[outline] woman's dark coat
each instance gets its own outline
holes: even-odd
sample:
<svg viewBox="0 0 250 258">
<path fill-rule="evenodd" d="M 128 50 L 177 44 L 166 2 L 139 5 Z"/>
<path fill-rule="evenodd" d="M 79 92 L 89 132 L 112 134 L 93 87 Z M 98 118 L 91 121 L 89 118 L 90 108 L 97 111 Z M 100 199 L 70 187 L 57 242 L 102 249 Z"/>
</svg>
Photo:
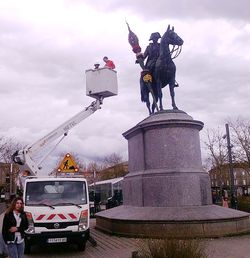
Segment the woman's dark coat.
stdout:
<svg viewBox="0 0 250 258">
<path fill-rule="evenodd" d="M 16 220 L 14 216 L 13 212 L 8 212 L 10 213 L 5 213 L 3 221 L 2 232 L 3 238 L 5 243 L 7 243 L 7 241 L 14 241 L 15 239 L 15 233 L 13 233 L 8 230 L 12 227 L 16 227 Z M 24 232 L 28 227 L 28 221 L 25 213 L 23 212 L 20 213 L 21 220 L 20 227 L 18 227 L 18 232 L 22 233 L 21 234 L 21 237 L 24 238 Z"/>
</svg>

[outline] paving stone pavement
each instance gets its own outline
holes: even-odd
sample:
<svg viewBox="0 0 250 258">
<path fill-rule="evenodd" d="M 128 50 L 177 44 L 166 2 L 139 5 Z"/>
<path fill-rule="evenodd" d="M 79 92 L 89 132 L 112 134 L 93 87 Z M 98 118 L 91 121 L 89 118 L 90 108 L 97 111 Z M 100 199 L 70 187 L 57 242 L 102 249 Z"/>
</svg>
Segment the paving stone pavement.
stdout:
<svg viewBox="0 0 250 258">
<path fill-rule="evenodd" d="M 210 256 L 208 257 L 215 258 L 250 258 L 250 235 L 246 235 L 242 236 L 239 236 L 220 238 L 205 240 L 203 241 L 206 247 L 206 251 Z"/>
<path fill-rule="evenodd" d="M 139 241 L 133 238 L 129 238 L 114 236 L 109 235 L 99 231 L 94 228 L 95 226 L 95 219 L 91 219 L 91 225 L 90 223 L 91 231 L 91 236 L 95 239 L 97 243 L 96 247 L 91 246 L 90 242 L 88 242 L 84 255 L 84 257 L 89 258 L 131 258 L 132 251 L 135 251 L 137 248 L 137 242 Z"/>
<path fill-rule="evenodd" d="M 101 253 L 95 253 L 94 247 L 86 248 L 86 254 L 90 255 L 85 257 L 87 258 L 122 258 L 131 258 L 132 251 L 137 251 L 138 239 L 127 238 L 107 235 L 95 229 L 94 230 L 95 220 L 92 220 L 91 227 L 93 237 L 96 239 L 99 246 L 96 250 L 101 251 Z M 206 252 L 209 256 L 209 258 L 250 258 L 250 235 L 245 235 L 241 236 L 227 237 L 221 238 L 207 239 L 201 240 L 201 243 L 204 244 Z M 90 256 L 94 254 L 101 256 Z"/>
</svg>

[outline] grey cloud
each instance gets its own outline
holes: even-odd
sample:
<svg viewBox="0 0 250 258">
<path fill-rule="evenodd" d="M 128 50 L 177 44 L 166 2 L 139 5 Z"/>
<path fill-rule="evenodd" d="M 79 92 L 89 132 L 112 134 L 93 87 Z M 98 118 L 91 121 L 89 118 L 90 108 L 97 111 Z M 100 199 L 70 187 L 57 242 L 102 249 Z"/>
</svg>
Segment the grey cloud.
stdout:
<svg viewBox="0 0 250 258">
<path fill-rule="evenodd" d="M 119 1 L 113 0 L 104 2 L 96 0 L 94 5 L 101 9 L 107 11 L 120 10 L 124 8 L 135 13 L 139 16 L 143 17 L 148 20 L 163 19 L 167 18 L 171 19 L 175 18 L 192 19 L 207 19 L 216 18 L 235 19 L 249 21 L 249 10 L 250 4 L 248 0 L 240 0 L 236 1 L 224 0 L 217 1 L 205 0 L 202 1 L 198 0 L 178 0 L 174 1 L 168 0 L 161 0 L 156 2 L 151 0 L 123 1 Z M 89 4 L 94 3 L 88 0 Z"/>
</svg>

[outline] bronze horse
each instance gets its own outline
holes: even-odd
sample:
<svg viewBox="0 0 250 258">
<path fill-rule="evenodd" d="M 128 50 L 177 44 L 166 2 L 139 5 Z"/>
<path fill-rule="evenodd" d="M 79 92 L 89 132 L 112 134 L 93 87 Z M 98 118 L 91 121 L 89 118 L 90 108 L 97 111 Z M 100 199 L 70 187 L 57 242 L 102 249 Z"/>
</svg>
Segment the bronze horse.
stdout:
<svg viewBox="0 0 250 258">
<path fill-rule="evenodd" d="M 175 82 L 176 68 L 175 63 L 174 65 L 173 59 L 179 55 L 181 50 L 182 49 L 178 47 L 183 45 L 183 40 L 178 36 L 176 32 L 174 32 L 174 26 L 171 30 L 169 25 L 166 32 L 164 34 L 161 39 L 160 45 L 159 56 L 156 62 L 154 70 L 152 74 L 153 79 L 151 83 L 151 86 L 153 90 L 156 102 L 160 101 L 159 102 L 159 106 L 160 110 L 163 110 L 162 99 L 162 89 L 167 85 L 169 85 L 170 94 L 172 102 L 173 109 L 178 109 L 175 102 L 175 93 L 174 88 L 177 86 Z M 152 105 L 152 109 L 150 109 L 149 92 L 148 88 L 145 82 L 144 82 L 141 77 L 140 81 L 141 89 L 141 100 L 146 103 L 150 114 L 154 112 L 156 106 L 154 102 Z M 174 45 L 171 51 L 169 45 Z M 172 55 L 175 51 L 176 53 L 173 58 Z M 177 46 L 177 48 L 174 47 Z"/>
</svg>

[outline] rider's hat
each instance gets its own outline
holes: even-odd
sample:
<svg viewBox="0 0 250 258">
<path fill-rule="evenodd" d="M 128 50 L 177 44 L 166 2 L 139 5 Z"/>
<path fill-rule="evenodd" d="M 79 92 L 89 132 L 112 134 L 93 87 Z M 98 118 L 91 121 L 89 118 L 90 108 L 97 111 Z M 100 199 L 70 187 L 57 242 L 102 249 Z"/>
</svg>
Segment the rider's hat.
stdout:
<svg viewBox="0 0 250 258">
<path fill-rule="evenodd" d="M 159 32 L 155 32 L 153 33 L 152 33 L 149 40 L 157 39 L 161 38 L 161 36 Z"/>
</svg>

